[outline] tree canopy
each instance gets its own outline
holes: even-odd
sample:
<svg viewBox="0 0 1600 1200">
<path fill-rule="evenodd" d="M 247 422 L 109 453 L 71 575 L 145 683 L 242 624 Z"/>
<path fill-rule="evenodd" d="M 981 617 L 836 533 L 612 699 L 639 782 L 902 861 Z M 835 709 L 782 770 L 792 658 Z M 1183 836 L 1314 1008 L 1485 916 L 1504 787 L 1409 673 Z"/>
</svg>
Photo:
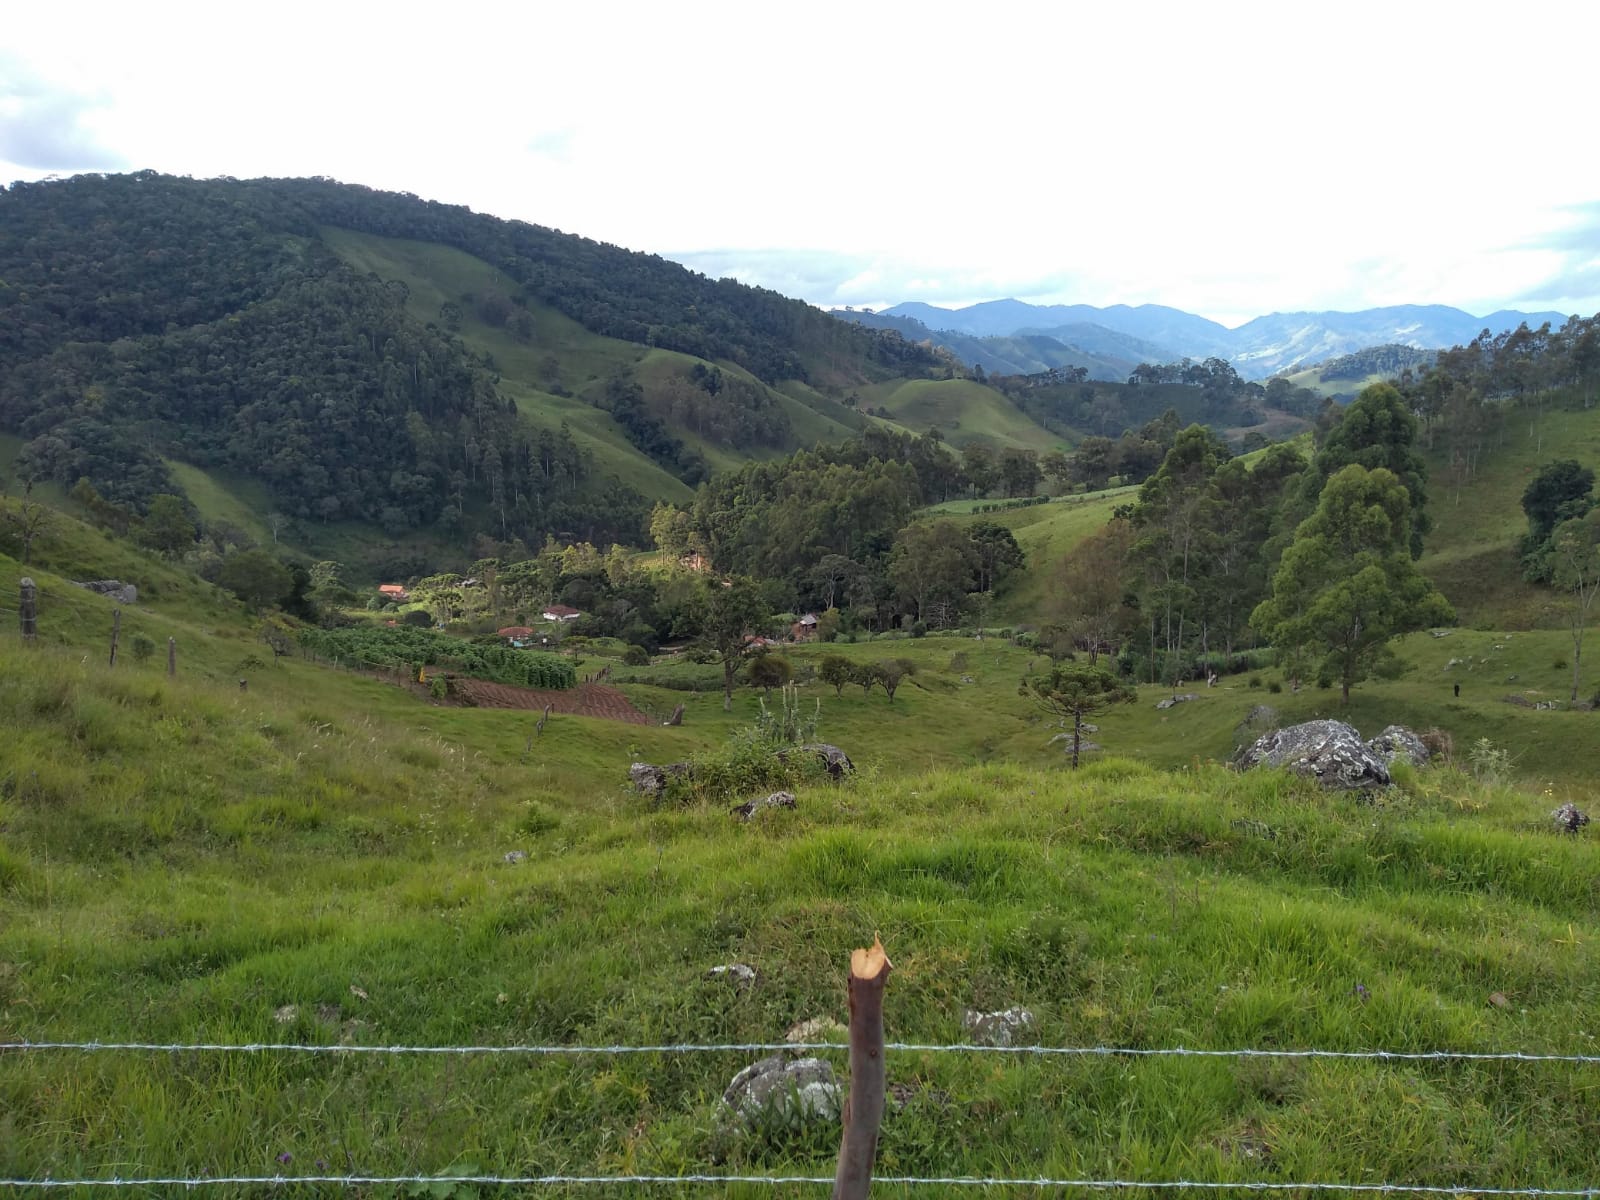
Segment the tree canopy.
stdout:
<svg viewBox="0 0 1600 1200">
<path fill-rule="evenodd" d="M 1410 555 L 1412 533 L 1410 493 L 1400 479 L 1388 469 L 1349 464 L 1332 477 L 1323 488 L 1316 512 L 1298 527 L 1274 577 L 1271 596 L 1256 607 L 1250 622 L 1282 651 L 1301 651 L 1320 657 L 1319 672 L 1340 682 L 1343 700 L 1348 704 L 1350 687 L 1389 662 L 1389 642 L 1400 634 L 1454 621 L 1453 608 L 1417 570 Z"/>
</svg>

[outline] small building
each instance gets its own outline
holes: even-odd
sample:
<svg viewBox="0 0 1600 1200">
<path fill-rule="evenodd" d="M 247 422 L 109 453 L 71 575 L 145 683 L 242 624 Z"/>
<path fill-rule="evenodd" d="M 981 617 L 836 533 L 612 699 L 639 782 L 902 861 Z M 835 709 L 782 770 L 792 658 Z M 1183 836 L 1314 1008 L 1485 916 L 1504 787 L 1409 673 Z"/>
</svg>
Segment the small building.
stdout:
<svg viewBox="0 0 1600 1200">
<path fill-rule="evenodd" d="M 576 620 L 583 615 L 581 611 L 564 605 L 553 604 L 546 607 L 541 614 L 542 618 L 547 621 L 568 622 Z"/>
<path fill-rule="evenodd" d="M 499 629 L 495 635 L 505 640 L 512 646 L 516 648 L 521 648 L 527 645 L 532 639 L 535 631 L 530 627 L 522 626 L 512 626 Z"/>
<path fill-rule="evenodd" d="M 808 613 L 803 615 L 792 625 L 790 630 L 791 640 L 798 642 L 811 640 L 815 638 L 817 631 L 818 619 L 816 614 Z"/>
<path fill-rule="evenodd" d="M 404 602 L 409 600 L 409 593 L 403 585 L 397 584 L 380 584 L 378 590 L 385 599 L 395 602 Z"/>
</svg>

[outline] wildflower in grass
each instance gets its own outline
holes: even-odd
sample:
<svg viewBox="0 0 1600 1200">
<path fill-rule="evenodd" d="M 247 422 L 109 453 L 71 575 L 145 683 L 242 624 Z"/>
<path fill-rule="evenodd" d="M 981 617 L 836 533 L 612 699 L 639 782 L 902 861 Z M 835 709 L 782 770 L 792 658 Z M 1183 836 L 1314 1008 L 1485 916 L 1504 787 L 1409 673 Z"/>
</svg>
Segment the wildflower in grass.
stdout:
<svg viewBox="0 0 1600 1200">
<path fill-rule="evenodd" d="M 1357 983 L 1351 991 L 1361 1002 L 1366 1003 L 1370 998 L 1370 992 L 1364 984 Z"/>
<path fill-rule="evenodd" d="M 291 1162 L 293 1155 L 289 1152 L 285 1151 L 276 1156 L 276 1161 L 281 1164 L 287 1164 Z"/>
</svg>

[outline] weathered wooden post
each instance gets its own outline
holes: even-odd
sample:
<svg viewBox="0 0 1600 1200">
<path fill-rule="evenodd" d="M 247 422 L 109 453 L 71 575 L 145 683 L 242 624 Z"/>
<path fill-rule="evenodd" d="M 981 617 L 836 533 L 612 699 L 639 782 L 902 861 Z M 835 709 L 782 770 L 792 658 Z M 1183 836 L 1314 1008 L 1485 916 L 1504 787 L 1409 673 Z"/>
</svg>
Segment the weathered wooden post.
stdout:
<svg viewBox="0 0 1600 1200">
<path fill-rule="evenodd" d="M 886 1094 L 882 1004 L 885 985 L 892 966 L 878 938 L 871 947 L 852 951 L 849 982 L 850 1025 L 849 1032 L 850 1090 L 843 1117 L 843 1133 L 832 1196 L 834 1200 L 867 1200 Z"/>
<path fill-rule="evenodd" d="M 33 641 L 36 637 L 37 603 L 37 588 L 31 577 L 23 577 L 20 581 L 20 617 L 21 635 L 24 641 Z"/>
<path fill-rule="evenodd" d="M 121 605 L 114 610 L 113 626 L 111 635 L 108 665 L 113 668 L 116 662 L 120 632 Z"/>
<path fill-rule="evenodd" d="M 170 678 L 176 676 L 177 653 L 175 637 L 169 636 L 167 666 L 167 673 Z"/>
</svg>

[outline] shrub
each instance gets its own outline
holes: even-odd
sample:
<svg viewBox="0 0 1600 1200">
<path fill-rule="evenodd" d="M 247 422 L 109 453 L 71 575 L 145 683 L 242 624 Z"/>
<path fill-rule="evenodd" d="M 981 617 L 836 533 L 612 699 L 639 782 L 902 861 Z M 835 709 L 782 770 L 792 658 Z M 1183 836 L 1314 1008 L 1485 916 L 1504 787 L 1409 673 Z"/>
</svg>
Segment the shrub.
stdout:
<svg viewBox="0 0 1600 1200">
<path fill-rule="evenodd" d="M 640 645 L 630 645 L 623 654 L 622 660 L 625 665 L 634 666 L 647 666 L 650 662 L 650 654 Z"/>
<path fill-rule="evenodd" d="M 400 619 L 401 624 L 413 628 L 426 629 L 431 628 L 434 622 L 430 614 L 420 609 L 413 609 L 403 614 Z"/>
<path fill-rule="evenodd" d="M 135 660 L 141 664 L 147 662 L 155 652 L 155 644 L 153 640 L 141 633 L 135 633 L 130 640 L 130 650 Z"/>
<path fill-rule="evenodd" d="M 1552 662 L 1552 669 L 1557 670 L 1563 670 L 1567 669 L 1569 665 L 1567 660 L 1563 657 L 1558 656 Z"/>
<path fill-rule="evenodd" d="M 1266 689 L 1272 694 L 1280 694 L 1283 689 L 1282 681 L 1277 680 L 1271 680 Z"/>
<path fill-rule="evenodd" d="M 441 700 L 446 699 L 448 692 L 448 684 L 445 676 L 436 674 L 429 681 L 428 686 L 430 694 L 433 698 Z"/>
<path fill-rule="evenodd" d="M 1248 681 L 1248 686 L 1252 689 L 1260 689 L 1263 685 L 1262 677 L 1258 674 L 1252 674 Z"/>
<path fill-rule="evenodd" d="M 1419 738 L 1427 749 L 1434 760 L 1443 761 L 1449 760 L 1453 754 L 1453 739 L 1447 731 L 1437 727 L 1432 727 L 1420 734 Z"/>
</svg>

